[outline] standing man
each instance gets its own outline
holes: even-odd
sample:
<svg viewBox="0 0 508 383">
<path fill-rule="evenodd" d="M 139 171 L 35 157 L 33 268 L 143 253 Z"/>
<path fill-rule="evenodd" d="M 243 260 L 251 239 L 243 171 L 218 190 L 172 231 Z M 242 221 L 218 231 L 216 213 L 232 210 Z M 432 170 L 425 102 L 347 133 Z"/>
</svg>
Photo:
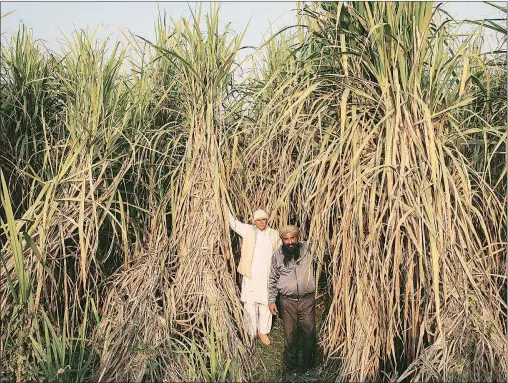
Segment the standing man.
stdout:
<svg viewBox="0 0 508 383">
<path fill-rule="evenodd" d="M 308 375 L 312 374 L 308 370 L 314 366 L 314 349 L 316 341 L 315 308 L 315 277 L 314 262 L 309 250 L 308 242 L 299 242 L 299 227 L 291 225 L 280 228 L 280 236 L 283 245 L 273 254 L 269 283 L 269 295 L 268 299 L 270 312 L 274 315 L 279 314 L 275 302 L 277 295 L 281 294 L 280 304 L 282 313 L 284 336 L 285 341 L 284 358 L 287 379 L 292 380 L 296 378 L 298 367 Z M 303 343 L 303 364 L 298 366 L 298 345 L 299 341 L 298 328 L 302 329 Z"/>
<path fill-rule="evenodd" d="M 253 225 L 245 224 L 237 221 L 228 208 L 229 223 L 231 228 L 243 238 L 240 261 L 238 267 L 238 272 L 242 275 L 241 300 L 244 304 L 245 312 L 245 321 L 250 330 L 252 338 L 257 334 L 263 344 L 269 345 L 270 341 L 267 335 L 270 331 L 272 322 L 272 316 L 268 307 L 268 282 L 272 256 L 274 252 L 281 244 L 278 231 L 267 226 L 268 214 L 263 210 L 256 210 L 253 217 Z"/>
</svg>

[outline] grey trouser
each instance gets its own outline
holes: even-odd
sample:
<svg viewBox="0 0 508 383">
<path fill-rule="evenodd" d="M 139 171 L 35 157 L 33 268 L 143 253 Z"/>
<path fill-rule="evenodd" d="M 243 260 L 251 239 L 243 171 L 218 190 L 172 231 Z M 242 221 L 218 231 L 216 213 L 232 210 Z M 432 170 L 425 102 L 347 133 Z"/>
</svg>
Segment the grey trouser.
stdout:
<svg viewBox="0 0 508 383">
<path fill-rule="evenodd" d="M 298 366 L 298 348 L 299 338 L 298 327 L 301 330 L 303 343 L 303 365 L 300 366 L 303 371 L 313 367 L 314 361 L 314 351 L 316 340 L 315 309 L 315 298 L 313 293 L 308 296 L 298 299 L 293 299 L 286 296 L 282 295 L 280 301 L 285 343 L 284 356 L 284 362 L 287 370 L 295 370 Z"/>
</svg>

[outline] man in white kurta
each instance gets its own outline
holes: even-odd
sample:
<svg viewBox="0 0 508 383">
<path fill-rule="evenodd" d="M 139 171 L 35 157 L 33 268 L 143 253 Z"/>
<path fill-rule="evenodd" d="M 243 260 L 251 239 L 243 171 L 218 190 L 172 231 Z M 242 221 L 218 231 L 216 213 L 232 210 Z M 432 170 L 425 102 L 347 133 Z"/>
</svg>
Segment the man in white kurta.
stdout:
<svg viewBox="0 0 508 383">
<path fill-rule="evenodd" d="M 252 338 L 257 334 L 263 344 L 267 345 L 271 343 L 266 335 L 270 332 L 272 321 L 272 315 L 268 307 L 268 282 L 272 256 L 274 252 L 280 245 L 280 241 L 277 230 L 267 227 L 267 213 L 262 210 L 257 210 L 254 214 L 253 225 L 243 223 L 235 219 L 232 214 L 228 211 L 230 227 L 245 240 L 242 249 L 242 256 L 239 272 L 243 275 L 241 293 L 241 301 L 244 302 L 246 324 L 250 330 Z"/>
</svg>

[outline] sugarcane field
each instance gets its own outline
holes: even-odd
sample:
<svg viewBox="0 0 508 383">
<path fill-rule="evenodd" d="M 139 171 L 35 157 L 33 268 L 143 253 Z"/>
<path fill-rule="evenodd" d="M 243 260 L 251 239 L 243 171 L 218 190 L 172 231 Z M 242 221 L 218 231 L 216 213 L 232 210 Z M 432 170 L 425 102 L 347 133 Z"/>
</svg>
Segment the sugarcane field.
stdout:
<svg viewBox="0 0 508 383">
<path fill-rule="evenodd" d="M 245 51 L 245 30 L 233 29 L 220 11 L 227 3 L 188 4 L 188 16 L 175 17 L 162 9 L 151 25 L 155 38 L 140 36 L 135 29 L 120 31 L 121 39 L 99 37 L 94 26 L 58 36 L 58 49 L 50 48 L 31 26 L 20 22 L 13 33 L 2 32 L 0 67 L 0 382 L 504 382 L 508 381 L 507 254 L 507 3 L 485 3 L 502 18 L 456 20 L 437 2 L 293 2 L 294 26 L 272 29 L 258 46 Z M 2 24 L 17 14 L 1 11 Z"/>
</svg>

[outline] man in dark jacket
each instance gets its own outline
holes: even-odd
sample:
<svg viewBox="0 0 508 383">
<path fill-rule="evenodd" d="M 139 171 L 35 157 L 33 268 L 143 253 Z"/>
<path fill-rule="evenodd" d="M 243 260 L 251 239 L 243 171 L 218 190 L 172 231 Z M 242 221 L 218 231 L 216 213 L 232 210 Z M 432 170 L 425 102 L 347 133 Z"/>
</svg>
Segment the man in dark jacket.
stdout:
<svg viewBox="0 0 508 383">
<path fill-rule="evenodd" d="M 299 230 L 297 226 L 288 225 L 280 229 L 280 235 L 283 245 L 273 254 L 269 280 L 268 299 L 270 312 L 274 315 L 279 314 L 275 302 L 277 295 L 281 294 L 281 307 L 285 342 L 284 357 L 286 372 L 290 379 L 295 376 L 299 366 L 302 371 L 307 371 L 313 367 L 316 338 L 315 311 L 315 272 L 313 259 L 307 242 L 299 242 Z M 303 338 L 303 365 L 298 366 L 298 347 L 299 339 L 297 328 L 300 327 Z"/>
</svg>

